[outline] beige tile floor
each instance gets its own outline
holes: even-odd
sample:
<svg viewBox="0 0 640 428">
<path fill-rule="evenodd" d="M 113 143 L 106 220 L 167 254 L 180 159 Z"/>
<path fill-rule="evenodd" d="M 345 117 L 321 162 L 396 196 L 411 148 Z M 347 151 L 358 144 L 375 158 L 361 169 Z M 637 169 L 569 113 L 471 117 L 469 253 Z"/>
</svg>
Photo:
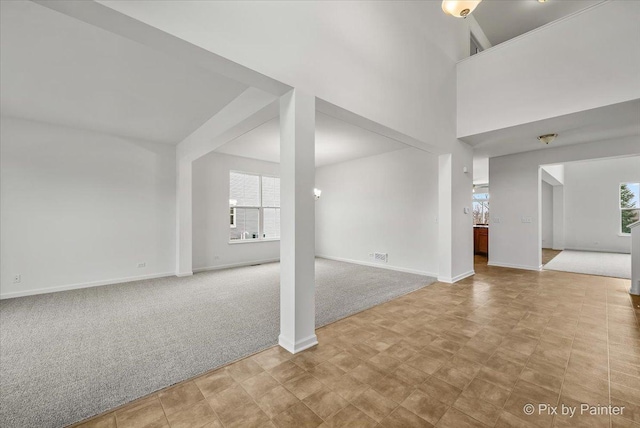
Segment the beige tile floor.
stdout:
<svg viewBox="0 0 640 428">
<path fill-rule="evenodd" d="M 542 249 L 542 264 L 544 265 L 548 263 L 559 254 L 563 251 L 558 250 L 548 249 Z"/>
<path fill-rule="evenodd" d="M 293 357 L 278 346 L 159 392 L 78 425 L 82 427 L 351 427 L 564 427 L 640 427 L 640 309 L 634 309 L 624 280 L 550 271 L 536 272 L 487 267 L 485 259 L 477 258 L 476 275 L 454 285 L 438 283 L 337 322 L 318 330 L 319 345 Z M 574 406 L 582 404 L 624 406 L 623 415 L 524 415 L 523 408 L 527 403 Z"/>
</svg>

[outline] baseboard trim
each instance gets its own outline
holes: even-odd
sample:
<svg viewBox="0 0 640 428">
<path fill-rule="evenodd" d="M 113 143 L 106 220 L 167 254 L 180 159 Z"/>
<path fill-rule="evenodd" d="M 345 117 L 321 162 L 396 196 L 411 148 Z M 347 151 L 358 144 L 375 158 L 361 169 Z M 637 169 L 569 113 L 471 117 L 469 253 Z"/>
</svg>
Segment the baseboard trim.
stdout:
<svg viewBox="0 0 640 428">
<path fill-rule="evenodd" d="M 0 300 L 27 296 L 52 293 L 77 289 L 109 285 L 157 278 L 175 276 L 175 272 L 167 272 L 165 273 L 153 274 L 136 276 L 105 280 L 82 283 L 60 286 L 15 292 L 3 293 L 0 294 Z"/>
<path fill-rule="evenodd" d="M 188 277 L 193 275 L 193 272 L 182 272 L 180 273 L 175 273 L 175 276 L 178 277 Z"/>
<path fill-rule="evenodd" d="M 278 262 L 281 260 L 278 258 L 274 258 L 272 259 L 268 259 L 252 261 L 243 262 L 223 265 L 211 266 L 192 269 L 194 273 L 206 271 L 210 271 L 226 269 L 238 267 L 250 266 L 258 264 L 262 264 L 269 263 Z"/>
<path fill-rule="evenodd" d="M 591 252 L 609 253 L 620 254 L 630 254 L 630 250 L 629 252 L 604 248 L 597 249 L 593 248 L 583 248 L 567 247 L 562 250 L 574 251 Z"/>
<path fill-rule="evenodd" d="M 314 334 L 307 337 L 299 340 L 295 343 L 290 340 L 286 338 L 281 334 L 279 337 L 279 345 L 291 353 L 294 354 L 298 353 L 318 344 L 317 336 Z"/>
<path fill-rule="evenodd" d="M 440 276 L 437 278 L 439 282 L 447 283 L 452 284 L 471 276 L 475 275 L 475 271 L 473 270 L 468 271 L 468 272 L 458 275 L 454 277 L 440 277 Z"/>
<path fill-rule="evenodd" d="M 317 254 L 316 257 L 331 260 L 372 267 L 414 274 L 432 277 L 436 279 L 438 275 L 434 273 L 412 269 L 380 264 L 349 259 Z"/>
<path fill-rule="evenodd" d="M 538 271 L 542 270 L 543 266 L 543 265 L 537 266 L 539 267 L 531 266 L 521 265 L 505 263 L 488 261 L 490 262 L 486 263 L 490 266 L 508 268 L 518 269 L 525 270 Z"/>
</svg>

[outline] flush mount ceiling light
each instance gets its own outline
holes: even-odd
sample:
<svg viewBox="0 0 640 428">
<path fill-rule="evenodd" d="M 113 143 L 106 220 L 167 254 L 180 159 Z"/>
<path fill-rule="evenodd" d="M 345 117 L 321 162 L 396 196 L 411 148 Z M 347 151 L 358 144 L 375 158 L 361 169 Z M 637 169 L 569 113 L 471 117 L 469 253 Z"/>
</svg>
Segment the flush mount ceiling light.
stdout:
<svg viewBox="0 0 640 428">
<path fill-rule="evenodd" d="M 553 133 L 555 134 L 548 134 L 542 135 L 536 138 L 539 140 L 539 141 L 547 145 L 554 141 L 558 134 Z"/>
<path fill-rule="evenodd" d="M 457 0 L 443 0 L 442 5 L 442 9 L 445 13 L 458 18 L 464 18 L 473 12 L 473 11 L 478 5 L 482 0 L 461 1 Z"/>
</svg>

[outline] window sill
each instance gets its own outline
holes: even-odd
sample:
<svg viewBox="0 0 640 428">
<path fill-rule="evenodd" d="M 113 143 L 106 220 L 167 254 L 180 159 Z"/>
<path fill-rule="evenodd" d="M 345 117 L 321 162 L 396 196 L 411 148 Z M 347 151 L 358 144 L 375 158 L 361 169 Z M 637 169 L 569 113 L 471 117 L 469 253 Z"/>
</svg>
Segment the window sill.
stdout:
<svg viewBox="0 0 640 428">
<path fill-rule="evenodd" d="M 277 242 L 281 240 L 278 238 L 272 238 L 270 239 L 265 239 L 245 240 L 238 240 L 228 241 L 229 246 L 230 245 L 243 244 L 257 243 L 272 242 Z"/>
<path fill-rule="evenodd" d="M 623 237 L 631 237 L 631 236 L 630 232 L 629 234 L 625 233 L 620 233 L 619 231 L 618 236 Z"/>
</svg>

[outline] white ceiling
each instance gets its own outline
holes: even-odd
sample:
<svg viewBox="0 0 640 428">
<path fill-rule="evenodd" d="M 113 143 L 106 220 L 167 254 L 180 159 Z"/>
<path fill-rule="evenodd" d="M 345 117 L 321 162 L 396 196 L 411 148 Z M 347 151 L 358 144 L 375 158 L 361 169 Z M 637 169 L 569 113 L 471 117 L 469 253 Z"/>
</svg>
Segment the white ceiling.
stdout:
<svg viewBox="0 0 640 428">
<path fill-rule="evenodd" d="M 316 118 L 316 147 L 315 154 L 317 167 L 343 162 L 359 158 L 371 156 L 410 147 L 405 144 L 317 111 Z M 280 140 L 279 117 L 275 117 L 234 140 L 233 140 L 215 150 L 222 153 L 279 163 L 280 159 Z"/>
<path fill-rule="evenodd" d="M 246 86 L 195 66 L 187 65 L 144 46 L 29 1 L 1 1 L 0 41 L 1 109 L 3 115 L 47 122 L 123 136 L 167 143 L 178 143 L 214 115 L 244 90 Z"/>
<path fill-rule="evenodd" d="M 640 135 L 640 99 L 612 105 L 516 126 L 462 138 L 466 142 L 474 147 L 474 156 L 479 158 L 500 156 L 510 154 L 583 143 L 606 140 L 633 135 Z M 544 145 L 537 140 L 537 136 L 556 132 L 558 136 L 550 145 Z"/>
<path fill-rule="evenodd" d="M 483 0 L 472 14 L 493 46 L 496 45 L 566 16 L 574 13 L 601 2 L 603 0 L 547 0 L 544 4 L 535 0 Z"/>
<path fill-rule="evenodd" d="M 463 138 L 461 139 L 474 147 L 474 183 L 488 183 L 488 158 L 511 154 L 598 141 L 603 141 L 635 135 L 640 139 L 640 99 L 544 120 Z M 544 145 L 537 140 L 537 136 L 556 132 L 558 136 L 550 145 Z"/>
</svg>

